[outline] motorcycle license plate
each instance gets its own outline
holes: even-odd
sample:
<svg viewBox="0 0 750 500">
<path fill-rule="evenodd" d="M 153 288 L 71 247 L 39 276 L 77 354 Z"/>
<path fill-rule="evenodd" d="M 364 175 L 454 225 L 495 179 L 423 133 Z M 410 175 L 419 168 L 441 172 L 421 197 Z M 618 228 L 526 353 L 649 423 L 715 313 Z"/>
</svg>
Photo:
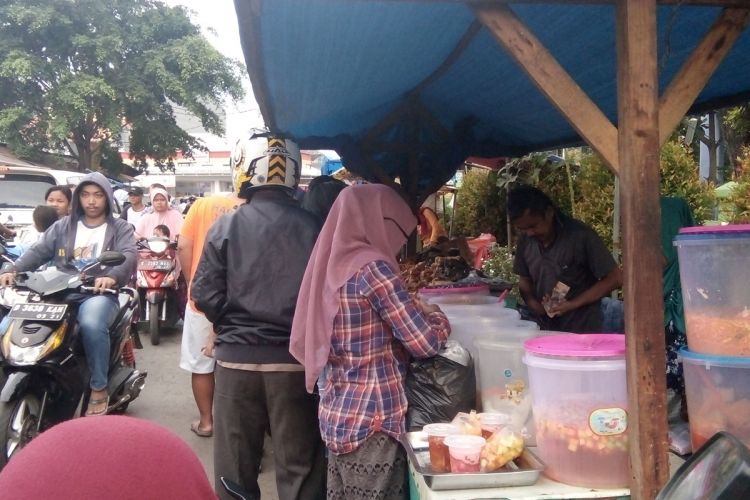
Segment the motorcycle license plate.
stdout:
<svg viewBox="0 0 750 500">
<path fill-rule="evenodd" d="M 68 306 L 64 304 L 26 303 L 21 304 L 15 304 L 8 313 L 8 317 L 12 319 L 22 319 L 42 321 L 59 321 L 63 318 Z"/>
<path fill-rule="evenodd" d="M 138 262 L 138 270 L 170 270 L 173 268 L 174 264 L 172 260 L 147 260 Z"/>
</svg>

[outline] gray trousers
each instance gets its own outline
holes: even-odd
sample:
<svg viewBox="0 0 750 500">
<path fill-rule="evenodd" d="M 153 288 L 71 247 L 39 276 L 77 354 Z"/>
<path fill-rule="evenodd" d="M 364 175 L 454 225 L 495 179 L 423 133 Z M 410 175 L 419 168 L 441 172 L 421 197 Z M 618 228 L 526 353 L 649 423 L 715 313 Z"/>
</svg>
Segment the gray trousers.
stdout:
<svg viewBox="0 0 750 500">
<path fill-rule="evenodd" d="M 214 416 L 214 453 L 215 487 L 220 498 L 228 500 L 232 498 L 225 493 L 219 479 L 223 476 L 236 482 L 249 493 L 261 498 L 257 479 L 262 456 L 266 428 L 270 428 L 275 460 L 275 473 L 279 500 L 313 500 L 325 497 L 325 470 L 324 446 L 320 436 L 317 414 L 318 397 L 306 392 L 303 372 L 257 372 L 225 368 L 217 364 L 215 373 Z"/>
</svg>

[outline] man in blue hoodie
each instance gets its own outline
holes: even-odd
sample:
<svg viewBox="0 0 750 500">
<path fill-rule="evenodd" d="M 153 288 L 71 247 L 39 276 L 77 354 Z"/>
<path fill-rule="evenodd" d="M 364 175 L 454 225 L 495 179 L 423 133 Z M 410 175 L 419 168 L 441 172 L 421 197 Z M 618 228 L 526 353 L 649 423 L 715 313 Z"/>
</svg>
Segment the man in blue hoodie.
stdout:
<svg viewBox="0 0 750 500">
<path fill-rule="evenodd" d="M 107 382 L 109 367 L 110 342 L 108 328 L 118 311 L 118 301 L 114 295 L 101 293 L 105 289 L 125 286 L 135 270 L 136 262 L 136 249 L 133 228 L 127 221 L 113 217 L 113 194 L 110 184 L 101 173 L 93 173 L 84 176 L 74 192 L 71 214 L 59 220 L 16 262 L 12 271 L 0 275 L 0 287 L 13 285 L 15 272 L 33 271 L 52 260 L 59 269 L 74 267 L 79 271 L 96 260 L 103 251 L 116 251 L 125 254 L 125 260 L 121 265 L 90 270 L 89 274 L 95 276 L 94 287 L 97 291 L 97 295 L 73 293 L 68 296 L 69 301 L 78 304 L 77 318 L 90 373 L 90 382 L 91 395 L 86 415 L 105 415 L 108 405 Z"/>
</svg>

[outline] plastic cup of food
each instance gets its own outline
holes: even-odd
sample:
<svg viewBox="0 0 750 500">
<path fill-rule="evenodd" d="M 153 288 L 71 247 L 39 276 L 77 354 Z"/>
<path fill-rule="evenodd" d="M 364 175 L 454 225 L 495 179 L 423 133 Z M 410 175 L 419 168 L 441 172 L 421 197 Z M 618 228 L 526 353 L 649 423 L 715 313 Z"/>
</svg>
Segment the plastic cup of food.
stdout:
<svg viewBox="0 0 750 500">
<path fill-rule="evenodd" d="M 450 462 L 448 446 L 443 442 L 447 436 L 451 435 L 460 434 L 460 429 L 456 426 L 449 423 L 435 423 L 424 425 L 423 430 L 428 435 L 429 453 L 431 466 L 434 472 L 450 472 Z"/>
<path fill-rule="evenodd" d="M 482 437 L 488 439 L 494 433 L 511 423 L 511 416 L 501 413 L 495 413 L 487 412 L 479 414 L 482 433 Z"/>
<path fill-rule="evenodd" d="M 448 435 L 444 441 L 449 450 L 451 473 L 476 473 L 480 472 L 480 457 L 482 449 L 487 440 L 479 436 L 465 435 Z"/>
</svg>

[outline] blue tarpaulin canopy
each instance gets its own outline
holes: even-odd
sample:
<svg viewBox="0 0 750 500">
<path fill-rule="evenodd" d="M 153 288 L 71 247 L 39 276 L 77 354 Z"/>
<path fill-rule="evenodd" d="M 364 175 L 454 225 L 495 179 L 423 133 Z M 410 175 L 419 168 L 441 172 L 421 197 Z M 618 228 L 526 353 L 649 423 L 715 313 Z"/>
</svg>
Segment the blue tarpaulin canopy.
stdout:
<svg viewBox="0 0 750 500">
<path fill-rule="evenodd" d="M 236 0 L 242 42 L 253 87 L 267 125 L 274 131 L 294 137 L 303 148 L 337 149 L 350 171 L 372 177 L 374 169 L 406 179 L 409 161 L 419 163 L 418 175 L 422 189 L 448 179 L 466 156 L 516 156 L 535 150 L 581 143 L 581 137 L 480 23 L 471 8 L 463 3 L 430 1 L 258 0 Z M 615 5 L 523 5 L 511 5 L 514 12 L 532 31 L 600 109 L 617 126 Z M 658 7 L 658 58 L 660 87 L 663 91 L 720 13 L 722 8 L 678 4 Z M 750 32 L 744 33 L 700 94 L 691 111 L 697 112 L 750 99 Z"/>
<path fill-rule="evenodd" d="M 296 138 L 304 148 L 336 149 L 349 170 L 366 177 L 384 180 L 397 176 L 415 202 L 447 180 L 466 156 L 513 156 L 532 151 L 579 143 L 585 139 L 619 175 L 623 226 L 625 325 L 627 336 L 628 421 L 635 424 L 628 432 L 633 498 L 653 498 L 669 476 L 665 403 L 663 298 L 661 284 L 663 258 L 658 227 L 652 216 L 659 211 L 658 150 L 687 111 L 697 112 L 750 100 L 750 95 L 750 0 L 548 0 L 484 0 L 466 4 L 454 1 L 340 0 L 235 0 L 242 43 L 255 94 L 269 129 Z"/>
</svg>

